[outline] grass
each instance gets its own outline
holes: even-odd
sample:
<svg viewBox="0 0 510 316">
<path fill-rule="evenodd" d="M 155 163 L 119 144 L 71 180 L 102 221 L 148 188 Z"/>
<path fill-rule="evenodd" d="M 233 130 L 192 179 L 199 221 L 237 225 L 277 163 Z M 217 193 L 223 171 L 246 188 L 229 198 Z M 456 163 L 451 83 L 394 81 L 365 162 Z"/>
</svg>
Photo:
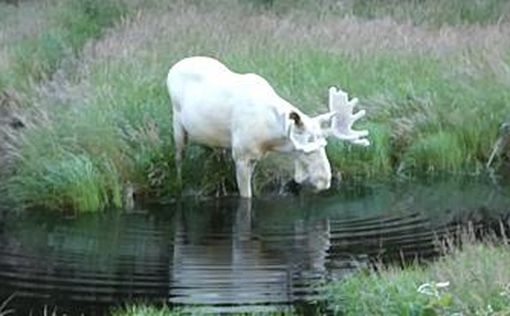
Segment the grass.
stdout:
<svg viewBox="0 0 510 316">
<path fill-rule="evenodd" d="M 132 305 L 113 310 L 111 314 L 113 316 L 142 316 L 140 315 L 149 316 L 171 316 L 192 315 L 196 316 L 203 315 L 209 315 L 214 314 L 218 315 L 223 313 L 212 313 L 210 309 L 196 308 L 191 307 L 183 308 L 172 308 L 168 306 L 160 307 L 142 304 Z M 229 315 L 238 316 L 257 315 L 278 316 L 294 315 L 294 313 L 287 311 L 282 311 L 264 312 L 228 312 Z"/>
<path fill-rule="evenodd" d="M 506 239 L 498 242 L 490 238 L 483 241 L 477 241 L 473 232 L 462 232 L 460 244 L 453 243 L 453 239 L 446 239 L 446 243 L 442 244 L 443 256 L 428 264 L 412 262 L 400 267 L 393 265 L 379 265 L 375 268 L 364 268 L 349 275 L 343 275 L 340 280 L 327 282 L 322 289 L 328 313 L 336 315 L 508 315 L 510 311 L 510 272 L 507 268 L 510 264 L 510 249 Z M 113 316 L 135 315 L 200 315 L 204 311 L 199 308 L 176 308 L 156 306 L 140 303 L 113 310 Z M 247 312 L 239 315 L 297 315 L 301 313 L 297 310 L 280 312 Z M 317 315 L 326 312 L 317 310 Z M 214 313 L 209 309 L 208 314 Z"/>
<path fill-rule="evenodd" d="M 365 150 L 332 140 L 327 148 L 334 172 L 341 172 L 346 179 L 366 179 L 383 178 L 396 174 L 417 177 L 427 174 L 482 174 L 499 126 L 510 110 L 510 46 L 506 38 L 510 25 L 505 18 L 509 8 L 504 2 L 494 0 L 472 7 L 460 1 L 428 0 L 421 2 L 407 1 L 401 6 L 390 0 L 377 8 L 368 1 L 345 1 L 342 8 L 335 7 L 333 2 L 323 1 L 317 10 L 309 10 L 309 1 L 279 9 L 285 2 L 265 1 L 261 8 L 253 1 L 226 2 L 172 3 L 87 0 L 62 4 L 42 15 L 43 31 L 21 40 L 10 39 L 11 46 L 23 53 L 15 54 L 9 70 L 16 75 L 3 80 L 13 89 L 22 91 L 30 106 L 22 112 L 28 126 L 22 131 L 3 130 L 9 137 L 0 151 L 9 165 L 1 190 L 20 207 L 39 206 L 59 210 L 70 208 L 82 211 L 119 207 L 126 186 L 133 185 L 138 196 L 162 197 L 176 195 L 170 104 L 164 82 L 169 67 L 183 57 L 197 54 L 217 57 L 235 71 L 259 73 L 266 78 L 282 96 L 312 115 L 326 110 L 328 86 L 337 85 L 359 98 L 368 115 L 358 126 L 369 128 L 373 145 Z M 184 168 L 185 194 L 213 195 L 224 190 L 235 192 L 233 163 L 221 161 L 212 150 L 191 146 Z M 289 180 L 290 169 L 281 157 L 269 157 L 256 170 L 256 192 Z M 445 10 L 444 17 L 435 11 L 433 4 Z"/>
<path fill-rule="evenodd" d="M 25 207 L 39 206 L 52 210 L 74 210 L 82 212 L 100 210 L 104 208 L 103 201 L 108 200 L 113 207 L 122 207 L 122 185 L 119 180 L 115 167 L 112 162 L 105 158 L 92 161 L 88 155 L 73 154 L 69 152 L 63 152 L 47 157 L 39 157 L 28 162 L 24 167 L 22 171 L 29 174 L 21 173 L 12 176 L 10 184 L 14 192 L 19 192 L 18 196 L 10 196 L 16 201 L 25 203 Z M 16 188 L 24 188 L 17 191 Z M 22 194 L 30 194 L 28 196 Z"/>
<path fill-rule="evenodd" d="M 393 0 L 380 2 L 373 0 L 363 0 L 359 1 L 347 1 L 349 7 L 353 14 L 367 18 L 371 18 L 387 16 L 392 16 L 399 20 L 405 20 L 409 19 L 417 24 L 425 24 L 439 27 L 445 25 L 485 24 L 496 23 L 501 23 L 508 20 L 510 11 L 510 7 L 506 1 L 498 0 L 479 1 L 473 0 L 429 0 L 421 1 L 413 0 L 401 1 Z"/>
<path fill-rule="evenodd" d="M 126 12 L 126 7 L 121 1 L 77 0 L 65 1 L 46 0 L 34 2 L 22 2 L 17 9 L 1 3 L 0 11 L 11 13 L 19 16 L 3 23 L 6 28 L 4 41 L 8 45 L 1 58 L 6 59 L 2 64 L 7 64 L 0 75 L 0 90 L 16 90 L 24 92 L 32 88 L 32 83 L 47 80 L 61 67 L 61 63 L 64 59 L 75 56 L 88 41 L 96 39 Z M 25 16 L 26 12 L 32 12 L 34 16 Z M 21 27 L 21 35 L 15 31 Z M 29 26 L 21 26 L 28 22 Z M 35 17 L 35 21 L 29 21 Z"/>
<path fill-rule="evenodd" d="M 281 14 L 285 14 L 297 7 L 305 8 L 309 11 L 322 15 L 332 13 L 341 16 L 355 16 L 370 19 L 390 17 L 400 22 L 410 21 L 414 24 L 432 27 L 452 26 L 471 24 L 486 24 L 507 22 L 510 17 L 510 7 L 507 1 L 501 0 L 489 0 L 485 1 L 469 0 L 389 0 L 382 1 L 372 0 L 346 0 L 342 1 L 324 0 L 319 1 L 305 0 L 243 0 L 243 2 L 250 4 L 255 8 Z"/>
<path fill-rule="evenodd" d="M 510 263 L 510 250 L 508 244 L 488 242 L 475 242 L 471 240 L 464 242 L 462 248 L 455 247 L 444 256 L 428 265 L 411 264 L 402 268 L 392 266 L 388 267 L 381 267 L 377 270 L 368 270 L 356 272 L 342 280 L 335 281 L 325 286 L 325 293 L 327 297 L 329 307 L 335 314 L 342 315 L 477 315 L 508 315 L 510 311 L 510 273 L 507 268 Z"/>
</svg>

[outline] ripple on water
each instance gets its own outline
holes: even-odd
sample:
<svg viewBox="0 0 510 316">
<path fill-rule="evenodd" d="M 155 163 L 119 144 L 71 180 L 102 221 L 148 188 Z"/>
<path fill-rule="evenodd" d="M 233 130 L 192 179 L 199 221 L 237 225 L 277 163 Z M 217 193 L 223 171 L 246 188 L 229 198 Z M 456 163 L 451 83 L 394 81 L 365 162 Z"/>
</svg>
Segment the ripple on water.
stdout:
<svg viewBox="0 0 510 316">
<path fill-rule="evenodd" d="M 115 212 L 66 218 L 53 214 L 36 213 L 8 214 L 0 220 L 0 299 L 16 293 L 15 306 L 59 306 L 60 310 L 77 311 L 93 311 L 124 302 L 140 299 L 151 302 L 167 302 L 171 304 L 208 306 L 209 311 L 264 311 L 286 309 L 293 303 L 317 298 L 316 284 L 321 281 L 340 278 L 361 266 L 368 266 L 376 260 L 396 261 L 435 256 L 437 252 L 434 243 L 438 233 L 448 231 L 447 223 L 452 220 L 451 205 L 429 189 L 416 190 L 391 188 L 362 196 L 343 196 L 303 199 L 292 198 L 275 201 L 255 201 L 252 206 L 228 199 L 211 202 L 191 202 L 176 206 L 157 206 L 138 213 L 123 213 Z M 466 206 L 460 204 L 462 210 L 483 207 L 496 210 L 509 202 L 506 197 L 494 198 L 494 193 L 490 202 L 477 200 L 481 205 L 473 204 L 473 200 L 465 199 Z M 488 193 L 486 188 L 464 186 L 460 190 L 469 195 Z"/>
</svg>

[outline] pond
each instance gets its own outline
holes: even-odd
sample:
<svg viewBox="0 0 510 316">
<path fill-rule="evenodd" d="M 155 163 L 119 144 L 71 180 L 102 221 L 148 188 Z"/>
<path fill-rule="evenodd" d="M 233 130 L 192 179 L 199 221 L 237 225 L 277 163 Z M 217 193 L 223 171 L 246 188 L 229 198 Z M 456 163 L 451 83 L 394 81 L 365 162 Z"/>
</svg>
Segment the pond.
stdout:
<svg viewBox="0 0 510 316">
<path fill-rule="evenodd" d="M 34 211 L 18 213 L 3 211 L 0 216 L 0 300 L 15 294 L 9 305 L 21 311 L 39 313 L 46 306 L 70 313 L 102 314 L 108 308 L 128 302 L 143 302 L 160 304 L 205 306 L 209 311 L 256 311 L 277 310 L 305 304 L 319 299 L 316 285 L 320 282 L 344 277 L 356 269 L 380 260 L 394 263 L 438 256 L 436 244 L 438 236 L 455 228 L 456 224 L 472 221 L 475 227 L 484 227 L 509 218 L 510 198 L 506 190 L 481 181 L 451 179 L 414 183 L 404 182 L 381 185 L 347 186 L 335 193 L 254 199 L 251 203 L 230 198 L 201 201 L 188 199 L 179 203 L 143 205 L 130 212 L 114 211 L 74 216 Z"/>
</svg>

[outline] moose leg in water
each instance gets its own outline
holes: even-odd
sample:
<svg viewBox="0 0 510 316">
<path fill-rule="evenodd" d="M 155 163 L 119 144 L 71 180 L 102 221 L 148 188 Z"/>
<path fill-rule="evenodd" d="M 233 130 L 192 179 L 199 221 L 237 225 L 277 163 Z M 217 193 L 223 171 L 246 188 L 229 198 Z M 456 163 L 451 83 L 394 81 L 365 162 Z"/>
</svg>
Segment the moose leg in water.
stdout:
<svg viewBox="0 0 510 316">
<path fill-rule="evenodd" d="M 175 151 L 175 164 L 176 170 L 177 184 L 180 190 L 182 189 L 182 164 L 184 157 L 186 148 L 187 140 L 187 133 L 184 128 L 180 122 L 180 107 L 177 102 L 179 101 L 173 101 L 174 106 L 173 119 L 173 131 Z"/>
</svg>

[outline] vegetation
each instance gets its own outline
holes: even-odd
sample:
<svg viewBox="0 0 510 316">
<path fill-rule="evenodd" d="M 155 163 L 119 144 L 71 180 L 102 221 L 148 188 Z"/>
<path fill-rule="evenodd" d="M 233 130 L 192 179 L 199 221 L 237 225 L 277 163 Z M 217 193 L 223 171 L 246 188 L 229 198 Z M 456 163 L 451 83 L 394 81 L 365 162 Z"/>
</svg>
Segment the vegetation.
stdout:
<svg viewBox="0 0 510 316">
<path fill-rule="evenodd" d="M 64 58 L 76 55 L 89 39 L 98 39 L 106 27 L 110 27 L 125 11 L 120 1 L 79 0 L 64 1 L 49 0 L 22 3 L 21 7 L 0 4 L 1 16 L 5 15 L 5 19 L 0 22 L 7 29 L 2 32 L 5 37 L 1 40 L 7 44 L 2 56 L 4 68 L 1 75 L 0 88 L 21 90 L 33 88 L 33 81 L 47 80 L 56 72 Z"/>
<path fill-rule="evenodd" d="M 507 243 L 475 242 L 473 234 L 465 234 L 462 247 L 448 247 L 447 254 L 428 265 L 412 263 L 404 267 L 388 266 L 380 265 L 377 269 L 365 268 L 339 280 L 328 283 L 323 287 L 328 313 L 339 315 L 508 315 L 510 311 L 510 272 L 507 268 L 510 264 L 510 250 Z M 201 315 L 201 309 L 173 309 L 169 307 L 157 307 L 141 303 L 124 307 L 113 312 L 114 316 L 135 315 Z M 247 315 L 300 315 L 296 310 L 284 312 L 271 312 L 247 313 Z M 318 314 L 326 313 L 318 311 Z"/>
<path fill-rule="evenodd" d="M 416 24 L 426 25 L 437 27 L 448 25 L 485 24 L 497 23 L 508 22 L 508 13 L 510 8 L 507 2 L 496 0 L 483 1 L 469 0 L 414 0 L 406 1 L 392 0 L 386 1 L 362 0 L 360 1 L 346 1 L 347 6 L 354 15 L 366 18 L 374 18 L 390 16 L 399 21 L 405 21 L 409 19 Z"/>
<path fill-rule="evenodd" d="M 196 316 L 205 315 L 209 315 L 213 314 L 210 310 L 206 310 L 199 308 L 173 308 L 166 306 L 162 307 L 158 307 L 147 305 L 141 304 L 139 305 L 135 305 L 127 306 L 123 308 L 117 309 L 112 312 L 112 316 L 176 316 L 191 315 Z M 295 315 L 288 311 L 281 311 L 265 312 L 259 311 L 261 312 L 253 312 L 227 313 L 230 315 L 237 316 L 260 315 L 274 316 L 278 316 Z M 217 314 L 222 314 L 218 312 Z"/>
<path fill-rule="evenodd" d="M 510 273 L 507 268 L 510 263 L 510 251 L 508 244 L 498 245 L 491 243 L 477 243 L 470 241 L 462 248 L 454 248 L 450 253 L 427 266 L 412 264 L 402 269 L 398 267 L 381 267 L 378 271 L 372 270 L 362 271 L 326 286 L 329 307 L 335 314 L 344 315 L 508 315 L 510 311 Z"/>
<path fill-rule="evenodd" d="M 373 1 L 268 1 L 240 0 L 233 5 L 230 1 L 173 2 L 113 0 L 61 1 L 20 1 L 18 8 L 0 2 L 0 13 L 2 28 L 0 40 L 6 49 L 0 51 L 0 89 L 16 100 L 15 112 L 22 118 L 25 129 L 0 127 L 0 152 L 3 195 L 20 207 L 40 206 L 57 210 L 95 211 L 111 207 L 120 207 L 127 188 L 133 188 L 138 196 L 173 196 L 177 192 L 174 169 L 170 103 L 164 83 L 169 66 L 183 57 L 197 54 L 217 57 L 237 72 L 257 72 L 265 77 L 281 95 L 310 114 L 325 112 L 328 86 L 337 85 L 359 98 L 369 116 L 358 125 L 368 127 L 373 145 L 367 149 L 331 141 L 327 149 L 334 169 L 346 178 L 374 179 L 396 174 L 411 177 L 432 173 L 482 173 L 500 124 L 510 110 L 510 44 L 508 40 L 510 6 L 503 0 L 478 1 L 468 0 L 387 1 L 374 5 Z M 232 163 L 209 149 L 193 146 L 188 152 L 184 173 L 185 194 L 211 195 L 224 190 L 233 191 L 235 184 Z M 290 168 L 281 157 L 273 157 L 257 166 L 255 191 L 282 186 L 288 178 Z M 0 111 L 9 101 L 0 97 Z"/>
</svg>

